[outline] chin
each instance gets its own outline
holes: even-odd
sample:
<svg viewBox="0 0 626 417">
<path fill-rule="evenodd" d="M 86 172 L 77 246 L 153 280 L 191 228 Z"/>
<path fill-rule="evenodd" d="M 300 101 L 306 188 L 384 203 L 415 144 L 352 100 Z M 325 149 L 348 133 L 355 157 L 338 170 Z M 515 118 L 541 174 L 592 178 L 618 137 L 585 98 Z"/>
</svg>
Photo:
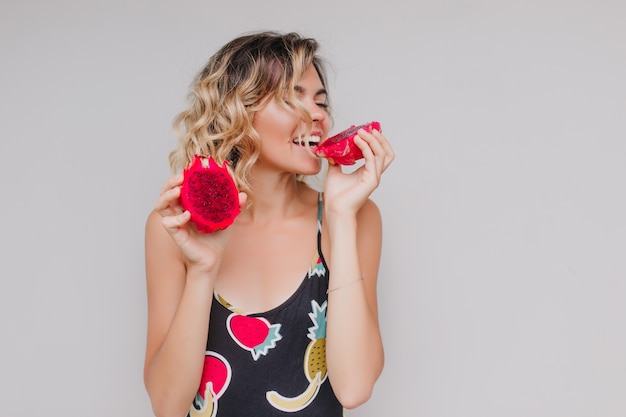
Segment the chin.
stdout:
<svg viewBox="0 0 626 417">
<path fill-rule="evenodd" d="M 317 159 L 308 164 L 306 167 L 300 167 L 300 169 L 298 173 L 300 175 L 304 175 L 311 176 L 316 175 L 320 173 L 322 167 L 321 160 Z"/>
</svg>

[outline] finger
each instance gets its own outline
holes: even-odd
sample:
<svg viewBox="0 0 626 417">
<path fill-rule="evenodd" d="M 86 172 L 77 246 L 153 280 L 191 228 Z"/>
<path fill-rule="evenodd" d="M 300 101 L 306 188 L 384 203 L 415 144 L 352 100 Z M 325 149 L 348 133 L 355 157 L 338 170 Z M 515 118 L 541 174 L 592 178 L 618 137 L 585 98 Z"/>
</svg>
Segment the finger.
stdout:
<svg viewBox="0 0 626 417">
<path fill-rule="evenodd" d="M 374 131 L 373 134 L 377 139 L 381 147 L 381 151 L 384 156 L 384 162 L 383 164 L 385 170 L 395 158 L 395 153 L 390 143 L 386 137 L 381 133 L 377 131 Z"/>
<path fill-rule="evenodd" d="M 384 155 L 384 149 L 381 143 L 380 134 L 377 130 L 373 130 L 372 132 L 368 132 L 363 129 L 363 134 L 359 133 L 363 139 L 367 142 L 370 147 L 375 155 Z"/>
<path fill-rule="evenodd" d="M 359 148 L 362 152 L 363 156 L 365 160 L 365 164 L 366 170 L 369 170 L 372 164 L 374 168 L 374 172 L 378 173 L 379 171 L 378 167 L 380 163 L 377 160 L 376 156 L 371 147 L 369 143 L 358 134 L 354 138 L 354 142 Z"/>
<path fill-rule="evenodd" d="M 180 205 L 179 200 L 181 189 L 179 185 L 162 193 L 159 198 L 155 204 L 154 208 L 163 215 L 169 215 L 180 212 L 182 208 Z M 166 210 L 170 209 L 170 211 Z"/>
<path fill-rule="evenodd" d="M 167 216 L 163 217 L 162 222 L 165 227 L 170 230 L 174 230 L 179 228 L 183 226 L 189 222 L 191 216 L 189 211 L 185 211 L 178 215 L 171 216 Z"/>
<path fill-rule="evenodd" d="M 362 139 L 367 143 L 373 156 L 375 171 L 378 176 L 384 171 L 390 162 L 391 161 L 387 162 L 387 154 L 381 141 L 382 135 L 375 129 L 372 133 L 364 131 Z M 367 152 L 363 151 L 365 157 L 366 153 Z M 359 133 L 359 138 L 362 133 Z"/>
<path fill-rule="evenodd" d="M 368 134 L 364 130 L 363 132 L 359 131 L 357 135 L 354 136 L 354 144 L 362 151 L 363 155 L 366 160 L 371 159 L 374 155 L 371 148 L 370 144 L 366 141 L 362 135 L 362 133 Z"/>
<path fill-rule="evenodd" d="M 379 141 L 386 154 L 387 154 L 393 158 L 395 155 L 390 143 L 386 137 L 381 132 L 375 131 L 374 130 L 373 134 Z"/>
<path fill-rule="evenodd" d="M 182 184 L 183 180 L 184 177 L 182 173 L 179 173 L 168 178 L 162 187 L 160 191 L 161 195 L 162 194 L 173 188 Z"/>
</svg>

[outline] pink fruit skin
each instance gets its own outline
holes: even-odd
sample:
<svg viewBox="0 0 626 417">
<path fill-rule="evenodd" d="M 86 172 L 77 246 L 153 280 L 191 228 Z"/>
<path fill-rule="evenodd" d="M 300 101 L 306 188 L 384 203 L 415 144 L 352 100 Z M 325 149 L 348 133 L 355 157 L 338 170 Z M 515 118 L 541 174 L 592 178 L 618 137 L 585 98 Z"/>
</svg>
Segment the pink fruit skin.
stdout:
<svg viewBox="0 0 626 417">
<path fill-rule="evenodd" d="M 211 156 L 207 158 L 196 155 L 189 166 L 184 171 L 184 178 L 181 190 L 180 199 L 182 207 L 191 213 L 191 221 L 201 233 L 210 233 L 224 229 L 231 225 L 240 212 L 238 191 L 235 184 L 226 167 L 226 161 L 220 167 Z M 202 163 L 208 161 L 208 167 Z"/>
<path fill-rule="evenodd" d="M 380 123 L 376 121 L 372 122 L 356 126 L 354 125 L 343 131 L 327 139 L 321 143 L 314 149 L 314 153 L 319 156 L 326 158 L 332 163 L 342 165 L 354 165 L 356 161 L 363 158 L 362 152 L 354 143 L 354 138 L 360 128 L 370 132 L 374 129 L 381 131 Z"/>
</svg>

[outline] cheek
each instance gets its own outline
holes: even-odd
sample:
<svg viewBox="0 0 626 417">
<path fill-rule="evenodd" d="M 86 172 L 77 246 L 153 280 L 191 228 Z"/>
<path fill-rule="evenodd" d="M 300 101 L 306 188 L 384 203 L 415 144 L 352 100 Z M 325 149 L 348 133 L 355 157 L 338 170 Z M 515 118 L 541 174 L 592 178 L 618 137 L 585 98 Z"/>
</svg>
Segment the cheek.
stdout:
<svg viewBox="0 0 626 417">
<path fill-rule="evenodd" d="M 331 128 L 331 124 L 329 118 L 331 116 L 327 116 L 323 123 L 324 136 L 327 137 L 329 137 L 330 130 Z"/>
<path fill-rule="evenodd" d="M 293 129 L 293 127 L 297 122 L 297 117 L 274 101 L 271 101 L 266 107 L 256 113 L 252 122 L 252 126 L 261 134 L 261 132 L 266 132 L 275 134 L 286 130 Z"/>
</svg>

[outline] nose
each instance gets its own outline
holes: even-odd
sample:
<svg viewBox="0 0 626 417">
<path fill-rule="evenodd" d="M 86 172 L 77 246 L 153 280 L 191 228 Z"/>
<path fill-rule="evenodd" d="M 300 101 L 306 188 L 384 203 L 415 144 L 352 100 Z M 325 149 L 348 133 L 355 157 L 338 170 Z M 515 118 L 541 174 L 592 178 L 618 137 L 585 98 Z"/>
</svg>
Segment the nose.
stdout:
<svg viewBox="0 0 626 417">
<path fill-rule="evenodd" d="M 327 116 L 325 110 L 320 107 L 317 103 L 314 102 L 308 106 L 307 105 L 308 109 L 310 115 L 313 122 L 322 122 L 326 117 Z"/>
<path fill-rule="evenodd" d="M 311 113 L 311 117 L 313 122 L 321 122 L 325 117 L 324 113 L 319 111 L 315 111 L 317 112 Z"/>
</svg>

